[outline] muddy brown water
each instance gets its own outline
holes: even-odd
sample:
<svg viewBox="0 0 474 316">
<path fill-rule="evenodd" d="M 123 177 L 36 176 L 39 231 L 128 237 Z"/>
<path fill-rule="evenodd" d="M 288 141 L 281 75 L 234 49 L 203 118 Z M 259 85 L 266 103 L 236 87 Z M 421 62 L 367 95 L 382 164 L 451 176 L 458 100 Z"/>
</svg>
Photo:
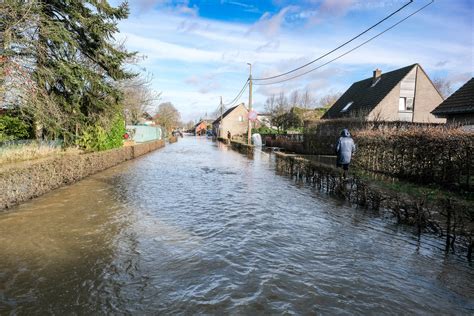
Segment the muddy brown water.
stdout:
<svg viewBox="0 0 474 316">
<path fill-rule="evenodd" d="M 0 314 L 136 314 L 221 314 L 244 315 L 269 314 L 474 314 L 474 268 L 461 256 L 443 254 L 443 241 L 429 235 L 417 238 L 410 227 L 396 225 L 393 220 L 381 214 L 358 209 L 275 173 L 273 156 L 259 152 L 251 159 L 205 138 L 187 137 L 170 146 L 88 178 L 73 185 L 59 189 L 0 215 Z"/>
</svg>

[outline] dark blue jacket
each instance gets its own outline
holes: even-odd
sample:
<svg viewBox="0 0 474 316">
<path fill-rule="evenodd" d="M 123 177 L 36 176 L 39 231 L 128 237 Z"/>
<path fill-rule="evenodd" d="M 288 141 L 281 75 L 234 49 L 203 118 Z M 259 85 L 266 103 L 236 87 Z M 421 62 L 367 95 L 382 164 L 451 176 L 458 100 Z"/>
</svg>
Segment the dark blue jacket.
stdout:
<svg viewBox="0 0 474 316">
<path fill-rule="evenodd" d="M 350 135 L 349 130 L 345 129 L 341 132 L 341 136 L 338 140 L 336 147 L 337 159 L 337 163 L 340 164 L 349 164 L 351 161 L 352 154 L 354 153 L 356 148 L 353 140 Z"/>
</svg>

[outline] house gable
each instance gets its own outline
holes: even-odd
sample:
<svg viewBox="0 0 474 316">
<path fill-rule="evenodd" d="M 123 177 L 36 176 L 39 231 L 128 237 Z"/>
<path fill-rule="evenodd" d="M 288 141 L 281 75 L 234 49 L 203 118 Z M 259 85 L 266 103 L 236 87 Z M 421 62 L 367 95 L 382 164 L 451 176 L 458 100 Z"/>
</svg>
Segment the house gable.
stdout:
<svg viewBox="0 0 474 316">
<path fill-rule="evenodd" d="M 442 101 L 442 97 L 420 65 L 414 64 L 409 66 L 383 74 L 376 80 L 370 78 L 354 83 L 328 111 L 322 118 L 325 119 L 347 117 L 363 117 L 369 120 L 402 121 L 430 123 L 444 123 L 445 120 L 437 118 L 429 112 Z"/>
<path fill-rule="evenodd" d="M 417 70 L 416 83 L 415 97 L 414 108 L 414 113 L 413 122 L 426 123 L 445 123 L 447 119 L 439 118 L 435 117 L 431 112 L 444 100 L 443 98 L 421 66 L 419 66 Z"/>
<path fill-rule="evenodd" d="M 327 119 L 347 117 L 365 117 L 371 113 L 376 107 L 400 82 L 417 64 L 415 64 L 380 75 L 379 80 L 374 84 L 372 77 L 356 82 L 347 90 L 325 114 L 322 118 Z"/>
<path fill-rule="evenodd" d="M 222 116 L 222 123 L 220 117 L 213 122 L 213 125 L 217 134 L 221 137 L 224 137 L 229 131 L 233 135 L 237 135 L 242 134 L 246 132 L 248 128 L 248 111 L 243 103 L 231 108 L 225 112 Z"/>
<path fill-rule="evenodd" d="M 418 65 L 415 65 L 393 88 L 367 116 L 368 120 L 375 121 L 405 121 L 412 122 L 414 115 L 413 107 L 415 99 L 416 82 Z M 400 99 L 403 98 L 404 102 L 400 105 Z"/>
</svg>

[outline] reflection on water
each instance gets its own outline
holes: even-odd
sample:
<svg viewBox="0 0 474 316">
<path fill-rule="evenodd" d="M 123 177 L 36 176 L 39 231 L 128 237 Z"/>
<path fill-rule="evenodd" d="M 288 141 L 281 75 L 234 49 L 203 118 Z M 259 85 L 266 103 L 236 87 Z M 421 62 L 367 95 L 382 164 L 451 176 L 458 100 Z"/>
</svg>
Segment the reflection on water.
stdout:
<svg viewBox="0 0 474 316">
<path fill-rule="evenodd" d="M 474 269 L 460 257 L 443 257 L 442 242 L 427 235 L 420 240 L 407 228 L 397 225 L 376 213 L 356 209 L 275 174 L 271 155 L 256 151 L 253 160 L 203 138 L 186 138 L 177 143 L 138 159 L 113 168 L 75 184 L 55 191 L 0 216 L 0 314 L 15 311 L 19 313 L 129 313 L 133 314 L 154 313 L 260 314 L 277 313 L 370 313 L 470 314 L 474 313 Z"/>
</svg>

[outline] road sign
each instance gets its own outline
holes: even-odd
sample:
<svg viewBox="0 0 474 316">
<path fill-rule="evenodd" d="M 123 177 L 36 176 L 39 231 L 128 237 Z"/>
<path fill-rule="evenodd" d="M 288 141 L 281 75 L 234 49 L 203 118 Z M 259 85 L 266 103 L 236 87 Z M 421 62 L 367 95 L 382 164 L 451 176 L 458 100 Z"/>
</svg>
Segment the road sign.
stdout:
<svg viewBox="0 0 474 316">
<path fill-rule="evenodd" d="M 255 110 L 251 110 L 248 114 L 248 119 L 251 121 L 256 121 L 257 119 L 258 114 Z"/>
</svg>

